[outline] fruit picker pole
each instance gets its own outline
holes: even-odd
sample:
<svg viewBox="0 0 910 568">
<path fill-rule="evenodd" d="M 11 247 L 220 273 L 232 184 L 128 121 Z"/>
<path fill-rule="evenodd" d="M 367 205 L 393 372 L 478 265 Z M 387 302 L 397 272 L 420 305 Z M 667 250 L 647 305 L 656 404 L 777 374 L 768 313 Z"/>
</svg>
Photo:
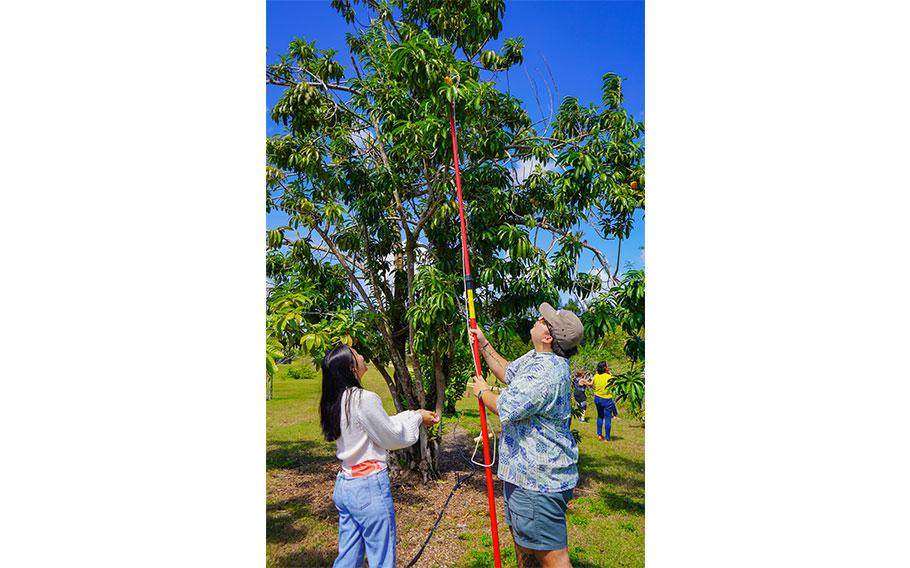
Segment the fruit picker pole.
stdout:
<svg viewBox="0 0 910 568">
<path fill-rule="evenodd" d="M 467 242 L 466 225 L 461 186 L 454 112 L 454 97 L 451 105 L 450 122 L 456 187 L 460 221 L 465 290 L 468 313 L 468 323 L 469 329 L 477 329 L 474 301 L 474 287 L 471 274 Z M 501 567 L 498 531 L 492 474 L 492 468 L 486 412 L 484 403 L 478 399 L 484 458 L 487 492 L 495 568 Z M 471 343 L 476 376 L 482 376 L 479 345 L 477 339 L 473 334 L 469 334 Z"/>
</svg>

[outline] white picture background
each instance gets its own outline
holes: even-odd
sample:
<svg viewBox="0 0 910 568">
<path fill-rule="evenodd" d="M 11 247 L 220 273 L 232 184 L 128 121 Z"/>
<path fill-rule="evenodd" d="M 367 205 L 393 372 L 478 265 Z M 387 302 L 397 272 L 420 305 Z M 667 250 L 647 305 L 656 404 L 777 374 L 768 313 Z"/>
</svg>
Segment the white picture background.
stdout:
<svg viewBox="0 0 910 568">
<path fill-rule="evenodd" d="M 3 62 L 0 239 L 3 261 L 0 420 L 4 466 L 0 484 L 3 566 L 251 566 L 265 559 L 264 344 L 264 3 L 182 2 L 11 3 L 0 23 Z M 647 9 L 647 271 L 648 285 L 647 566 L 901 566 L 910 563 L 904 539 L 910 472 L 906 464 L 907 332 L 907 151 L 906 9 L 894 4 L 671 2 L 652 0 Z"/>
</svg>

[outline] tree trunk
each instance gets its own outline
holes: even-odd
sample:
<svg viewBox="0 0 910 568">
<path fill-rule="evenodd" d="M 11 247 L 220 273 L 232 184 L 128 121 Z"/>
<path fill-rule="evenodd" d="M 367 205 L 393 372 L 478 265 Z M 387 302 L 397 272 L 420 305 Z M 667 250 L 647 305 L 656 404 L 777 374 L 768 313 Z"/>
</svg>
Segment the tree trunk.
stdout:
<svg viewBox="0 0 910 568">
<path fill-rule="evenodd" d="M 415 410 L 425 408 L 426 397 L 420 375 L 419 364 L 413 352 L 413 331 L 407 323 L 406 314 L 413 277 L 405 266 L 405 257 L 400 248 L 396 251 L 391 281 L 387 325 L 380 324 L 380 331 L 385 339 L 393 369 L 392 375 L 379 365 L 375 365 L 389 388 L 397 412 L 410 409 Z M 424 482 L 440 478 L 437 457 L 439 453 L 437 440 L 429 440 L 426 428 L 421 428 L 418 442 L 408 448 L 391 452 L 390 463 L 390 474 L 394 476 L 401 474 L 401 468 L 414 474 L 419 472 Z M 379 278 L 370 274 L 374 287 L 379 284 Z M 408 261 L 413 260 L 413 253 L 408 256 Z M 443 401 L 445 388 L 443 379 Z"/>
<path fill-rule="evenodd" d="M 420 470 L 424 483 L 433 480 L 439 479 L 438 467 L 433 458 L 432 453 L 429 448 L 429 442 L 427 430 L 421 427 L 420 432 L 419 440 L 417 445 L 419 449 L 418 464 L 418 469 Z"/>
<path fill-rule="evenodd" d="M 441 417 L 444 410 L 445 403 L 446 383 L 446 377 L 444 372 L 441 358 L 438 352 L 434 352 L 434 364 L 435 386 L 436 393 L 435 400 L 435 412 Z"/>
<path fill-rule="evenodd" d="M 415 410 L 421 408 L 419 401 L 414 392 L 415 386 L 411 378 L 409 370 L 404 362 L 400 357 L 397 361 L 393 358 L 394 373 L 393 378 L 398 386 L 399 392 L 403 394 L 408 409 Z"/>
<path fill-rule="evenodd" d="M 414 475 L 419 474 L 424 483 L 440 478 L 438 463 L 439 445 L 437 440 L 430 440 L 426 428 L 421 427 L 417 443 L 407 448 L 390 452 L 390 475 Z M 405 461 L 403 468 L 399 465 L 399 461 Z"/>
<path fill-rule="evenodd" d="M 376 365 L 377 369 L 383 377 L 390 391 L 396 411 L 399 413 L 405 410 L 405 409 L 402 405 L 400 396 L 398 390 L 392 377 L 384 367 L 380 365 Z"/>
<path fill-rule="evenodd" d="M 407 334 L 408 326 L 405 319 L 408 293 L 407 280 L 403 256 L 399 248 L 395 254 L 395 269 L 393 273 L 393 295 L 394 301 L 389 311 L 393 336 L 392 341 L 399 360 L 393 355 L 393 365 L 395 369 L 395 378 L 405 396 L 410 409 L 423 408 L 423 389 L 421 384 L 415 384 L 412 373 L 408 365 L 409 360 L 407 347 L 409 342 Z M 417 363 L 411 352 L 410 363 L 416 369 Z"/>
<path fill-rule="evenodd" d="M 406 306 L 413 306 L 415 302 L 414 291 L 414 268 L 416 261 L 414 250 L 415 245 L 413 239 L 409 237 L 406 240 L 405 250 L 406 260 L 407 303 Z M 421 407 L 425 407 L 426 405 L 422 374 L 414 347 L 414 337 L 415 333 L 413 325 L 407 322 L 408 336 L 408 344 L 411 356 L 413 370 L 415 382 L 420 386 L 417 392 L 418 400 Z"/>
<path fill-rule="evenodd" d="M 439 462 L 440 446 L 438 437 L 431 440 L 426 428 L 421 427 L 418 442 L 412 446 L 392 453 L 391 463 L 396 465 L 390 469 L 393 475 L 399 475 L 398 466 L 400 460 L 405 462 L 403 469 L 415 474 L 419 472 L 423 483 L 440 478 Z M 417 399 L 415 389 L 420 388 L 422 393 L 422 386 L 411 380 L 406 383 L 402 380 L 409 369 L 400 370 L 396 369 L 395 380 L 387 379 L 390 384 L 390 392 L 394 383 L 406 392 L 408 408 L 413 409 L 424 408 Z M 434 353 L 434 370 L 436 381 L 436 400 L 435 409 L 441 415 L 445 401 L 445 377 L 439 355 Z M 396 408 L 399 412 L 403 409 L 396 402 Z M 387 371 L 384 376 L 388 375 Z"/>
<path fill-rule="evenodd" d="M 446 377 L 443 366 L 442 359 L 438 351 L 434 350 L 433 357 L 435 385 L 435 405 L 434 410 L 441 419 L 445 408 L 446 386 Z M 438 479 L 440 476 L 439 456 L 440 450 L 440 438 L 438 434 L 434 440 L 427 439 L 424 451 L 424 445 L 420 446 L 425 455 L 428 475 L 433 479 Z M 437 432 L 441 432 L 442 424 L 440 420 Z"/>
</svg>

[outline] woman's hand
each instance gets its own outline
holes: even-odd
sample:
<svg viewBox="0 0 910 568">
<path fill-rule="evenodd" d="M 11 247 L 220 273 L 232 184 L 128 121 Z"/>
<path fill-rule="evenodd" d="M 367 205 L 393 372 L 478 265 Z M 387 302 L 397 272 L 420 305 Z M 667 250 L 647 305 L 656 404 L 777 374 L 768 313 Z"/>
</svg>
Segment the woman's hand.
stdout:
<svg viewBox="0 0 910 568">
<path fill-rule="evenodd" d="M 489 388 L 483 377 L 479 376 L 475 376 L 472 383 L 469 384 L 473 391 L 476 398 L 481 391 L 485 389 L 489 390 Z"/>
<path fill-rule="evenodd" d="M 479 328 L 473 329 L 469 329 L 469 333 L 477 339 L 479 349 L 483 349 L 489 342 L 485 337 L 484 333 Z"/>
<path fill-rule="evenodd" d="M 422 422 L 423 426 L 428 427 L 438 423 L 440 419 L 437 413 L 423 409 L 418 410 L 422 417 Z"/>
</svg>

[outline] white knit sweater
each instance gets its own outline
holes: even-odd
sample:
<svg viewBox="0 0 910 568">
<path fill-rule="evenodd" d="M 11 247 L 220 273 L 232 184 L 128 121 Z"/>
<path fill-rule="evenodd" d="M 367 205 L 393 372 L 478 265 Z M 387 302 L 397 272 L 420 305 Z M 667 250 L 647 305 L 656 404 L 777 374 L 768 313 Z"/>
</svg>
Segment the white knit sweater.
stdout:
<svg viewBox="0 0 910 568">
<path fill-rule="evenodd" d="M 350 388 L 343 393 L 341 403 L 341 435 L 336 441 L 337 451 L 336 455 L 342 462 L 342 470 L 350 476 L 352 466 L 368 460 L 375 460 L 385 469 L 387 462 L 387 451 L 404 448 L 417 442 L 422 421 L 421 413 L 414 411 L 405 411 L 391 417 L 385 412 L 379 395 L 367 390 Z M 350 416 L 347 412 L 348 397 L 350 400 Z"/>
</svg>

